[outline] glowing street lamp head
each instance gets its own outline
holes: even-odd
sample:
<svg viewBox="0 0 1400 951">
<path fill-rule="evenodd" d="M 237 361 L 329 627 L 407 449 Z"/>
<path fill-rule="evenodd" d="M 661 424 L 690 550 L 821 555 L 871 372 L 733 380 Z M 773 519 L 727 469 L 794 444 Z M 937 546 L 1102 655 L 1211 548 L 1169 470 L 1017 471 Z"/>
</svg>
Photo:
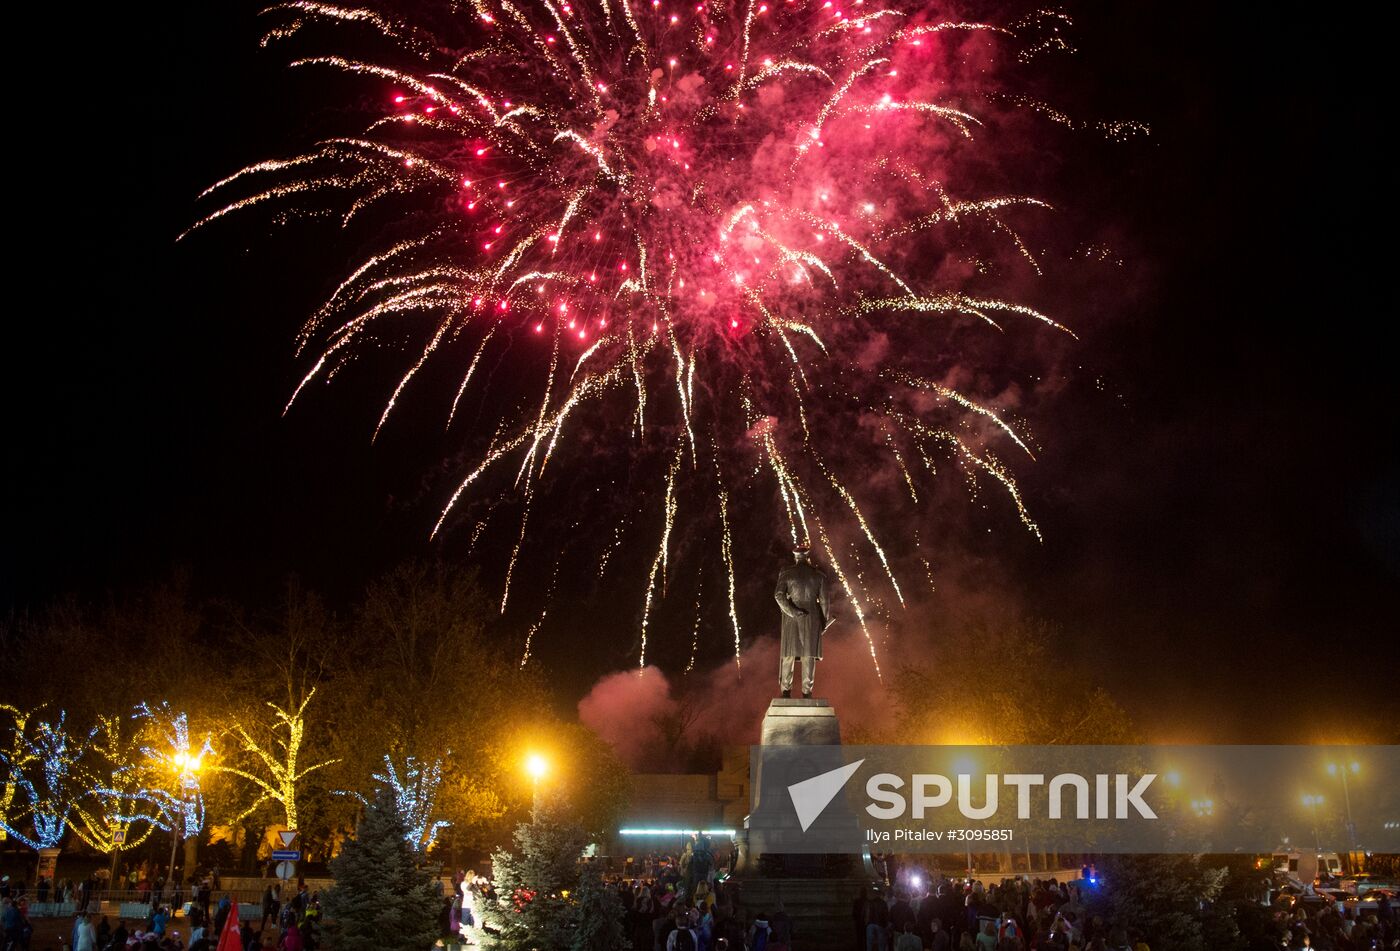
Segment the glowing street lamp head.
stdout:
<svg viewBox="0 0 1400 951">
<path fill-rule="evenodd" d="M 184 749 L 174 753 L 171 758 L 171 763 L 175 771 L 182 774 L 190 774 L 199 772 L 202 767 L 202 753 L 192 754 Z"/>
<path fill-rule="evenodd" d="M 525 764 L 526 770 L 532 778 L 537 781 L 541 779 L 548 771 L 548 763 L 542 755 L 535 753 L 531 753 L 527 758 Z"/>
</svg>

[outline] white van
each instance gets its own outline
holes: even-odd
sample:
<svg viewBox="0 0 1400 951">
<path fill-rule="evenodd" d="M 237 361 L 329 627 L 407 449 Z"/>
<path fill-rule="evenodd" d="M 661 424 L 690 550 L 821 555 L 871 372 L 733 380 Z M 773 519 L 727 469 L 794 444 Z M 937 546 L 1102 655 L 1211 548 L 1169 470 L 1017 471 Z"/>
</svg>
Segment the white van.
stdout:
<svg viewBox="0 0 1400 951">
<path fill-rule="evenodd" d="M 1342 863 L 1339 854 L 1334 852 L 1304 853 L 1296 851 L 1272 853 L 1272 866 L 1274 871 L 1301 885 L 1313 885 L 1324 879 L 1333 880 L 1340 879 L 1342 875 Z"/>
</svg>

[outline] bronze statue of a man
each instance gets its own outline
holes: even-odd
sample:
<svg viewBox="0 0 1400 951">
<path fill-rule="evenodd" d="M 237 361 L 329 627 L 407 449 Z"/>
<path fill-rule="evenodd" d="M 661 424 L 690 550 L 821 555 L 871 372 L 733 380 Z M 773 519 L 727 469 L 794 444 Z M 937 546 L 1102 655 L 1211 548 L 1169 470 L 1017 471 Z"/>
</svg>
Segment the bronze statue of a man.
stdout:
<svg viewBox="0 0 1400 951">
<path fill-rule="evenodd" d="M 816 663 L 822 656 L 822 636 L 831 619 L 825 576 L 810 562 L 810 548 L 803 546 L 794 550 L 795 564 L 780 571 L 775 591 L 775 598 L 782 613 L 779 683 L 783 697 L 790 697 L 796 659 L 802 658 L 802 696 L 809 699 L 812 693 Z"/>
</svg>

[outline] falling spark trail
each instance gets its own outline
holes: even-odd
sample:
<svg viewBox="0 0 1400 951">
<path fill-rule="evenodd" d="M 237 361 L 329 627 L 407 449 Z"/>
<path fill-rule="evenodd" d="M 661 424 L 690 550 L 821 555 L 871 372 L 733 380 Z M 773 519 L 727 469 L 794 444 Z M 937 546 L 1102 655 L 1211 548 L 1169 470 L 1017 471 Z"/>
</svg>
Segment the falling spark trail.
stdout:
<svg viewBox="0 0 1400 951">
<path fill-rule="evenodd" d="M 735 600 L 736 586 L 732 552 L 732 540 L 728 510 L 728 493 L 722 487 L 719 491 L 719 506 L 722 526 L 721 547 L 726 574 L 728 601 L 728 611 L 734 634 L 734 657 L 736 667 L 742 667 L 741 648 L 741 632 Z"/>
<path fill-rule="evenodd" d="M 681 466 L 681 448 L 677 446 L 671 468 L 667 477 L 664 504 L 664 524 L 657 553 L 652 563 L 647 583 L 645 602 L 641 623 L 641 639 L 638 664 L 639 670 L 645 669 L 648 632 L 648 623 L 659 576 L 664 587 L 665 583 L 665 571 L 668 555 L 671 531 L 674 524 L 677 508 L 675 493 L 676 478 Z"/>
</svg>

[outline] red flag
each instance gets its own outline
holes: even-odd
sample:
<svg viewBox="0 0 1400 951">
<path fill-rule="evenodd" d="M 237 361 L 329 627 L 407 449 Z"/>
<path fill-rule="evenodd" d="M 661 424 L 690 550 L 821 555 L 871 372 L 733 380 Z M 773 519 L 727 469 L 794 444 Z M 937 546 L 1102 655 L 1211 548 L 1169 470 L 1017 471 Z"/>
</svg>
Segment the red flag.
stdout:
<svg viewBox="0 0 1400 951">
<path fill-rule="evenodd" d="M 242 951 L 242 942 L 240 932 L 240 924 L 238 904 L 236 900 L 232 900 L 228 916 L 218 940 L 217 951 Z"/>
</svg>

